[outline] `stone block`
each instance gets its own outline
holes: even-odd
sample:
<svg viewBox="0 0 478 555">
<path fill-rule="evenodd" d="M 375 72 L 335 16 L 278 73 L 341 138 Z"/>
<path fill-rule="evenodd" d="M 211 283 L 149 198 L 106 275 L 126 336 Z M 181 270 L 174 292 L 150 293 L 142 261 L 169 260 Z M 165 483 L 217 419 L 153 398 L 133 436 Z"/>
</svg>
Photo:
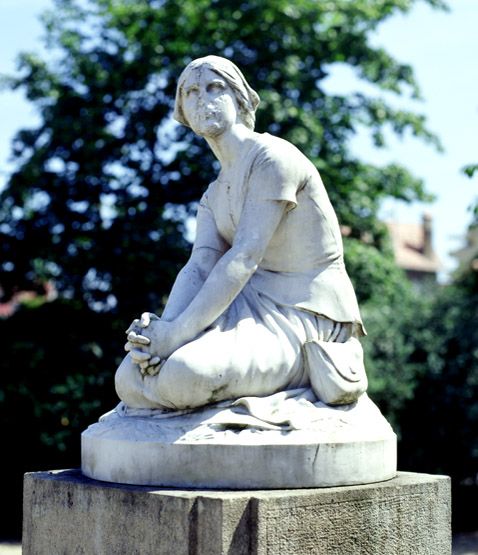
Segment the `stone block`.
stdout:
<svg viewBox="0 0 478 555">
<path fill-rule="evenodd" d="M 88 479 L 77 470 L 32 473 L 25 475 L 23 549 L 24 555 L 58 555 L 62 554 L 111 555 L 127 554 L 150 555 L 314 555 L 451 555 L 450 481 L 447 477 L 408 473 L 400 473 L 392 480 L 375 484 L 315 489 L 230 491 L 158 488 L 107 483 Z"/>
</svg>

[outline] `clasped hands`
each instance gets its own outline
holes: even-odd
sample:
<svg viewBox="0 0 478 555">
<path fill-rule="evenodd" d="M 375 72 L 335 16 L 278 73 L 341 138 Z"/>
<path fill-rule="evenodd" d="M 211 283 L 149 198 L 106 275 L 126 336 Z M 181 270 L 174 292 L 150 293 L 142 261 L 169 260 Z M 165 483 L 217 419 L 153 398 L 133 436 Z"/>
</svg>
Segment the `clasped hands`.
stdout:
<svg viewBox="0 0 478 555">
<path fill-rule="evenodd" d="M 139 366 L 139 370 L 142 376 L 148 375 L 153 376 L 159 373 L 161 364 L 175 349 L 174 340 L 173 326 L 171 322 L 162 321 L 158 316 L 152 313 L 146 312 L 142 314 L 140 319 L 135 319 L 126 331 L 128 341 L 125 346 L 125 350 L 130 353 L 132 360 Z"/>
</svg>

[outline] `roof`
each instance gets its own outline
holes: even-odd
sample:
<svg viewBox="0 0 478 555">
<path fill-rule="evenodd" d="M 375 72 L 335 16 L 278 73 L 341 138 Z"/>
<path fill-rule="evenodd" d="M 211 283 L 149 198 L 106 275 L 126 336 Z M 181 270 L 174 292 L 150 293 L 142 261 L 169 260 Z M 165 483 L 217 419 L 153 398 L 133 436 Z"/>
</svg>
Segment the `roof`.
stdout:
<svg viewBox="0 0 478 555">
<path fill-rule="evenodd" d="M 405 270 L 422 272 L 437 273 L 441 268 L 441 263 L 431 245 L 428 245 L 428 252 L 427 252 L 425 228 L 423 224 L 411 224 L 392 222 L 387 223 L 392 241 L 393 248 L 397 265 Z"/>
</svg>

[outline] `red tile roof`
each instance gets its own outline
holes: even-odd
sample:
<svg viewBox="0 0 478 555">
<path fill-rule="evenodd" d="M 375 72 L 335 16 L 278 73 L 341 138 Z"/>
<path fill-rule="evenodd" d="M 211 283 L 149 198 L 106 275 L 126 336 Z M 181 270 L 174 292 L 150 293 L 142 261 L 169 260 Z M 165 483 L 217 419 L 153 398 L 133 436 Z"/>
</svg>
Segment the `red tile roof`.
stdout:
<svg viewBox="0 0 478 555">
<path fill-rule="evenodd" d="M 431 228 L 427 246 L 425 223 L 417 224 L 409 224 L 393 222 L 388 222 L 387 224 L 391 237 L 396 261 L 398 265 L 405 270 L 431 273 L 435 273 L 441 269 L 442 265 L 431 244 Z"/>
</svg>

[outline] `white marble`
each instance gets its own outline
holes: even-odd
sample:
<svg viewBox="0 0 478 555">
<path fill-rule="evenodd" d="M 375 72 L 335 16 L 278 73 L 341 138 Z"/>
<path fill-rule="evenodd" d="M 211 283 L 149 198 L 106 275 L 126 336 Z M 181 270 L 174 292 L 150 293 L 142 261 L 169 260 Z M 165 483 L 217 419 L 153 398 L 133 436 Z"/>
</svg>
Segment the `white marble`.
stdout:
<svg viewBox="0 0 478 555">
<path fill-rule="evenodd" d="M 372 401 L 365 394 L 356 403 L 338 408 L 331 408 L 322 403 L 313 404 L 301 395 L 281 401 L 282 414 L 276 415 L 275 424 L 251 416 L 251 411 L 243 405 L 213 407 L 174 416 L 163 412 L 131 410 L 122 405 L 82 433 L 82 470 L 85 475 L 104 481 L 146 485 L 243 489 L 258 488 L 296 488 L 362 484 L 390 479 L 396 475 L 396 437 L 391 428 Z"/>
<path fill-rule="evenodd" d="M 220 163 L 220 172 L 201 198 L 197 216 L 197 232 L 190 259 L 178 275 L 161 316 L 146 312 L 127 329 L 126 356 L 115 374 L 116 391 L 122 402 L 118 408 L 82 434 L 82 471 L 88 476 L 102 480 L 141 484 L 243 488 L 307 487 L 367 483 L 392 478 L 396 471 L 396 435 L 365 392 L 368 386 L 360 337 L 365 334 L 355 293 L 345 268 L 341 235 L 337 218 L 317 169 L 296 147 L 281 138 L 253 131 L 259 98 L 236 66 L 224 58 L 210 56 L 191 62 L 179 78 L 174 116 L 205 140 Z"/>
<path fill-rule="evenodd" d="M 255 111 L 260 100 L 238 68 L 223 57 L 209 56 L 192 62 L 179 78 L 174 117 L 205 139 L 220 163 L 220 172 L 201 199 L 197 216 L 197 234 L 189 261 L 178 275 L 161 317 L 146 312 L 128 328 L 127 355 L 116 374 L 116 389 L 119 397 L 129 406 L 143 408 L 190 408 L 247 395 L 264 396 L 282 390 L 311 385 L 319 398 L 331 404 L 351 403 L 367 388 L 362 349 L 358 339 L 364 332 L 356 297 L 344 265 L 342 241 L 338 221 L 318 171 L 300 151 L 286 140 L 254 131 Z"/>
</svg>

